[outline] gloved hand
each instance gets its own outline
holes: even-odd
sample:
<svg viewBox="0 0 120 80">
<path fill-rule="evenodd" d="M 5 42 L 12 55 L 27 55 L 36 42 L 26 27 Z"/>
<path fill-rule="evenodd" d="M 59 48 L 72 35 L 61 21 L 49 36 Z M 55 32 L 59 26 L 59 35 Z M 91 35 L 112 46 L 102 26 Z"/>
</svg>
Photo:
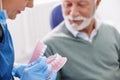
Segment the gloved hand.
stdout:
<svg viewBox="0 0 120 80">
<path fill-rule="evenodd" d="M 12 75 L 19 78 L 22 76 L 23 72 L 27 65 L 25 64 L 20 64 L 22 65 L 18 65 L 14 67 L 12 71 Z"/>
<path fill-rule="evenodd" d="M 40 58 L 39 58 L 34 62 L 30 64 L 24 69 L 23 74 L 24 75 L 22 75 L 20 80 L 47 80 L 47 79 L 50 73 L 51 73 L 51 69 L 52 69 L 50 64 L 47 64 L 47 63 L 46 59 L 47 61 L 46 57 L 42 57 Z M 54 80 L 56 78 L 56 74 L 55 74 L 49 79 L 48 80 Z"/>
</svg>

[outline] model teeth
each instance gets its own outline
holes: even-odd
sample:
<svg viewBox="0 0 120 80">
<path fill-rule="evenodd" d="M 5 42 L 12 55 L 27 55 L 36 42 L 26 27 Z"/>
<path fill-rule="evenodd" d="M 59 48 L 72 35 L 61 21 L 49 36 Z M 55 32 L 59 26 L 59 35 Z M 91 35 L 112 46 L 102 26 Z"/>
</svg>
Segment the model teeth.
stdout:
<svg viewBox="0 0 120 80">
<path fill-rule="evenodd" d="M 58 71 L 62 68 L 65 63 L 66 63 L 67 59 L 66 57 L 63 57 L 57 53 L 53 55 L 48 57 L 47 59 L 47 63 L 51 65 L 52 66 L 52 70 L 49 76 L 50 77 L 54 71 Z M 44 57 L 44 53 L 47 47 L 44 43 L 40 42 L 39 41 L 35 48 L 33 54 L 29 63 L 30 63 L 36 60 L 37 58 Z"/>
</svg>

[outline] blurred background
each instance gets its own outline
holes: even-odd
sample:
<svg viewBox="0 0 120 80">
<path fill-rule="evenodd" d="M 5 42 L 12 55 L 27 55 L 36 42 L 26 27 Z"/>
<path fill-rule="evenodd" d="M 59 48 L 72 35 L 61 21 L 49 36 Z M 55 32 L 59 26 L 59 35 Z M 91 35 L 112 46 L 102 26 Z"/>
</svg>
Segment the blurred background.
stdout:
<svg viewBox="0 0 120 80">
<path fill-rule="evenodd" d="M 47 33 L 51 31 L 49 23 L 49 19 L 51 10 L 55 4 L 57 4 L 61 1 L 59 0 L 33 0 L 35 1 L 34 6 L 34 8 L 30 9 L 26 9 L 22 14 L 18 15 L 16 19 L 14 20 L 10 20 L 6 21 L 8 22 L 9 29 L 11 32 L 11 33 L 13 40 L 15 51 L 15 62 L 22 63 L 28 63 L 29 60 L 31 56 L 37 41 L 42 39 Z M 111 24 L 115 25 L 116 29 L 117 28 L 119 32 L 120 30 L 120 12 L 120 4 L 119 6 L 120 0 L 100 0 L 102 1 L 97 11 L 99 17 L 103 20 Z"/>
</svg>

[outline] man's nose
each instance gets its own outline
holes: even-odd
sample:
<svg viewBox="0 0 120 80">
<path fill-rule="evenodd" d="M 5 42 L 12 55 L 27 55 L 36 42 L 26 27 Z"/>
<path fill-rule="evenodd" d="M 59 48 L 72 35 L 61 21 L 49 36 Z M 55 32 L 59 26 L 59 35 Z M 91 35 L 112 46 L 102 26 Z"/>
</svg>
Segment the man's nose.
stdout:
<svg viewBox="0 0 120 80">
<path fill-rule="evenodd" d="M 78 7 L 76 6 L 72 6 L 71 9 L 70 14 L 72 17 L 76 17 L 80 15 L 80 12 Z"/>
</svg>

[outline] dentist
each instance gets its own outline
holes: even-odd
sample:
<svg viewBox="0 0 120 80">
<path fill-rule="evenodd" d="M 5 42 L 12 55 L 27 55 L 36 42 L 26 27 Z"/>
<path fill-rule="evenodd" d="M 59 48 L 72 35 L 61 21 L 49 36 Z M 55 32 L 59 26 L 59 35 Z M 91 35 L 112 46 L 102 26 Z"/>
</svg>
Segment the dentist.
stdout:
<svg viewBox="0 0 120 80">
<path fill-rule="evenodd" d="M 46 61 L 46 58 L 44 57 L 38 59 L 34 62 L 25 66 L 23 66 L 16 68 L 15 69 L 13 73 L 14 75 L 12 75 L 13 66 L 14 62 L 14 49 L 10 33 L 7 26 L 6 19 L 9 19 L 7 18 L 14 20 L 16 18 L 17 14 L 20 14 L 22 10 L 23 11 L 24 11 L 26 7 L 31 8 L 33 7 L 33 0 L 0 0 L 0 80 L 14 80 L 13 77 L 15 74 L 15 76 L 18 75 L 20 76 L 16 76 L 20 78 L 20 80 L 54 80 L 55 80 L 56 76 L 56 73 L 53 74 L 50 79 L 48 79 L 48 77 L 51 71 L 51 65 L 48 65 Z"/>
</svg>

